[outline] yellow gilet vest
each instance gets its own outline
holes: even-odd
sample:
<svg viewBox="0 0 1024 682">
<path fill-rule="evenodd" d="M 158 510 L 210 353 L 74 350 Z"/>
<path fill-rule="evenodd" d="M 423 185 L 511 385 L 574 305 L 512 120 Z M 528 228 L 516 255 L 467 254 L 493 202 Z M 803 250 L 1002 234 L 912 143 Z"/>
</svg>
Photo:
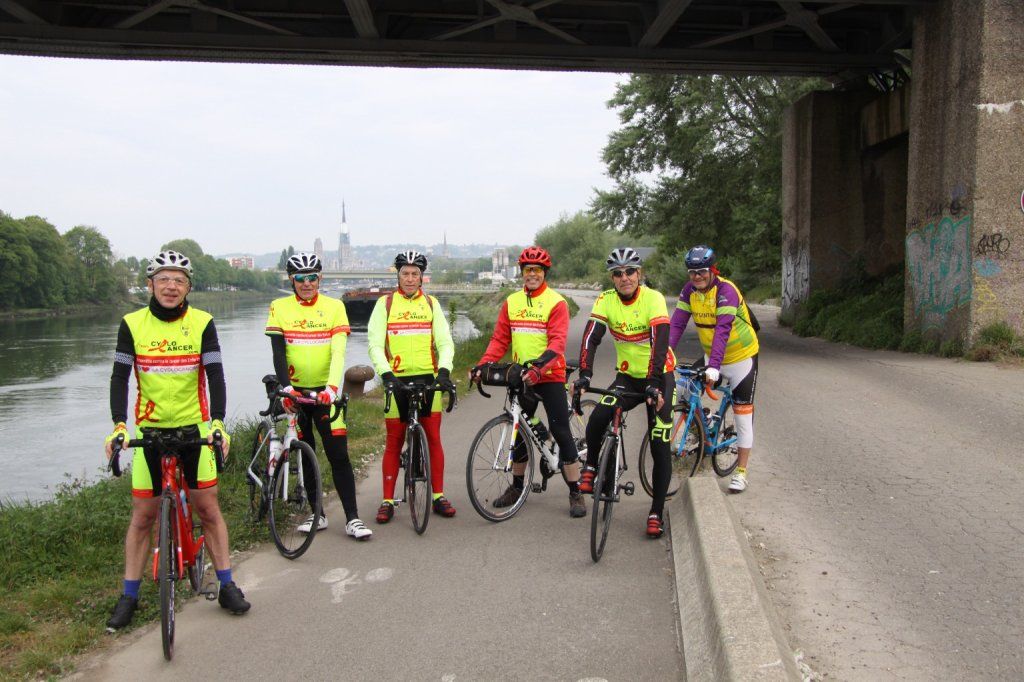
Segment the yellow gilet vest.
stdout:
<svg viewBox="0 0 1024 682">
<path fill-rule="evenodd" d="M 437 357 L 434 344 L 433 331 L 433 297 L 420 292 L 410 299 L 397 292 L 388 295 L 390 300 L 385 301 L 385 305 L 388 309 L 384 351 L 392 372 L 397 376 L 417 375 L 437 372 Z"/>
<path fill-rule="evenodd" d="M 507 311 L 510 324 L 512 358 L 513 362 L 535 359 L 545 352 L 548 346 L 547 324 L 552 311 L 559 303 L 564 302 L 564 298 L 548 286 L 542 293 L 532 298 L 522 289 L 510 295 L 507 299 Z M 564 356 L 560 361 L 556 360 L 547 366 L 545 374 L 551 374 L 557 369 L 564 368 Z"/>
</svg>

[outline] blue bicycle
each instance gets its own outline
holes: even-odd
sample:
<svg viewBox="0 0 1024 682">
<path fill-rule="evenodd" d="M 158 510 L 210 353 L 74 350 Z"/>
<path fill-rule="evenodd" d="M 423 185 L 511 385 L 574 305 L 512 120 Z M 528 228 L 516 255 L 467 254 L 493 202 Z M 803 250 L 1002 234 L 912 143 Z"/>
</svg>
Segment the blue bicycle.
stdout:
<svg viewBox="0 0 1024 682">
<path fill-rule="evenodd" d="M 720 386 L 716 393 L 705 384 L 705 367 L 676 367 L 676 402 L 673 408 L 674 413 L 671 444 L 672 458 L 672 471 L 667 493 L 668 498 L 676 493 L 685 478 L 696 474 L 703 458 L 709 455 L 715 473 L 721 477 L 731 475 L 738 463 L 738 450 L 731 387 Z M 641 485 L 648 495 L 653 496 L 653 458 L 650 453 L 649 432 L 641 444 L 639 463 Z M 708 407 L 703 404 L 702 393 L 713 402 Z"/>
</svg>

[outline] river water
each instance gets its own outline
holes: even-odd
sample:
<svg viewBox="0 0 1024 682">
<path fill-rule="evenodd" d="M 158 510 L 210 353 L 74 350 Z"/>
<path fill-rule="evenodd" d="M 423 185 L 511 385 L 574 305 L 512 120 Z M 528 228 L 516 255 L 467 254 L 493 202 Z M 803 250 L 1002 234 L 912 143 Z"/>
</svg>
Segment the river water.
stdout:
<svg viewBox="0 0 1024 682">
<path fill-rule="evenodd" d="M 111 311 L 82 318 L 52 318 L 32 320 L 6 320 L 0 323 L 0 437 L 6 445 L 0 449 L 0 501 L 42 500 L 51 497 L 58 484 L 72 478 L 93 480 L 104 474 L 103 438 L 110 433 L 109 382 L 120 313 Z M 264 334 L 269 297 L 264 301 L 224 302 L 199 306 L 213 314 L 222 347 L 227 383 L 227 425 L 253 415 L 267 406 L 261 378 L 273 371 L 269 339 Z M 365 329 L 354 328 L 347 344 L 346 367 L 369 363 Z M 456 338 L 476 333 L 466 319 L 457 319 L 453 328 Z M 131 381 L 130 406 L 135 399 L 135 379 Z"/>
</svg>

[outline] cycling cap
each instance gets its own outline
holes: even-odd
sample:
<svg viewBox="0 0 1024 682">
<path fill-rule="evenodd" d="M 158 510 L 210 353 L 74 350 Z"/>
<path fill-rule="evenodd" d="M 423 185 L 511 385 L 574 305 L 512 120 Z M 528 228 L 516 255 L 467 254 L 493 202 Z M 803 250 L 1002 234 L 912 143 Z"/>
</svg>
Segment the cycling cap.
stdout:
<svg viewBox="0 0 1024 682">
<path fill-rule="evenodd" d="M 184 271 L 191 280 L 193 269 L 189 258 L 182 254 L 173 250 L 166 250 L 161 252 L 149 260 L 146 269 L 146 274 L 148 278 L 152 278 L 156 273 L 162 270 L 169 269 Z"/>
<path fill-rule="evenodd" d="M 518 263 L 521 267 L 527 265 L 540 265 L 546 270 L 551 267 L 552 263 L 550 255 L 544 248 L 537 246 L 531 246 L 524 249 L 521 253 L 518 259 Z"/>
<path fill-rule="evenodd" d="M 300 252 L 289 257 L 287 261 L 287 271 L 288 275 L 292 275 L 301 273 L 322 272 L 322 263 L 318 256 L 314 253 L 304 252 Z"/>
<path fill-rule="evenodd" d="M 613 270 L 617 268 L 630 267 L 634 267 L 638 268 L 642 266 L 643 262 L 641 258 L 635 249 L 628 247 L 614 249 L 609 255 L 606 261 L 607 270 Z"/>
<path fill-rule="evenodd" d="M 715 264 L 717 259 L 715 252 L 711 247 L 704 245 L 699 245 L 690 249 L 685 256 L 685 264 L 688 269 L 698 269 L 709 268 Z"/>
<path fill-rule="evenodd" d="M 426 270 L 427 266 L 427 258 L 421 253 L 414 250 L 408 250 L 399 253 L 396 257 L 394 263 L 396 270 L 400 270 L 404 266 L 410 265 L 419 268 L 422 272 Z"/>
</svg>

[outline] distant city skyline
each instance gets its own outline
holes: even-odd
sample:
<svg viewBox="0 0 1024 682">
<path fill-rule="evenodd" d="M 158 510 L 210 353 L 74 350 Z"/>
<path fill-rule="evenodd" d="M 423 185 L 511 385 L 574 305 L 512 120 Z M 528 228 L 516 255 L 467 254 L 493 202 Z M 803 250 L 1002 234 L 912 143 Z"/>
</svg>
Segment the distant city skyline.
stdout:
<svg viewBox="0 0 1024 682">
<path fill-rule="evenodd" d="M 207 253 L 266 253 L 300 241 L 309 250 L 318 236 L 329 249 L 339 243 L 343 199 L 352 246 L 388 243 L 524 243 L 563 214 L 587 208 L 596 188 L 611 187 L 600 156 L 609 134 L 619 126 L 616 113 L 605 107 L 622 75 L 483 70 L 368 68 L 55 59 L 0 56 L 0 96 L 10 105 L 0 108 L 0 209 L 17 218 L 40 214 L 64 232 L 79 224 L 98 227 L 121 256 L 146 257 L 170 239 L 193 238 Z"/>
</svg>

